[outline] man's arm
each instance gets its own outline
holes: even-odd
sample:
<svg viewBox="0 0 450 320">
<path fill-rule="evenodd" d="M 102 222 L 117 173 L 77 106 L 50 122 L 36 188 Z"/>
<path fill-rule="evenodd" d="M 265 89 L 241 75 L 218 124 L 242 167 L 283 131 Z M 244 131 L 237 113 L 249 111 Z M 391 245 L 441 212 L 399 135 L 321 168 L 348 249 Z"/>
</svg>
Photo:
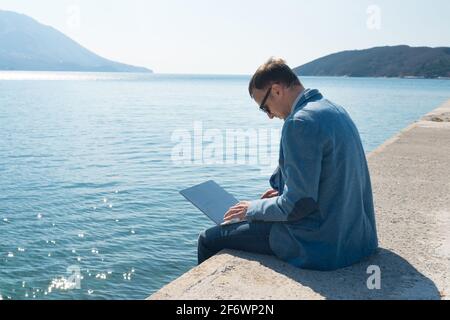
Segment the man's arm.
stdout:
<svg viewBox="0 0 450 320">
<path fill-rule="evenodd" d="M 283 149 L 284 169 L 286 174 L 283 192 L 280 196 L 268 199 L 264 199 L 252 201 L 247 209 L 246 218 L 249 221 L 277 221 L 281 222 L 298 220 L 319 209 L 317 203 L 323 151 L 323 141 L 317 124 L 312 121 L 307 121 L 291 119 L 285 125 L 285 133 L 282 140 Z"/>
<path fill-rule="evenodd" d="M 270 178 L 269 181 L 270 186 L 275 190 L 277 190 L 280 196 L 282 194 L 284 186 L 284 182 L 279 164 L 276 169 Z"/>
</svg>

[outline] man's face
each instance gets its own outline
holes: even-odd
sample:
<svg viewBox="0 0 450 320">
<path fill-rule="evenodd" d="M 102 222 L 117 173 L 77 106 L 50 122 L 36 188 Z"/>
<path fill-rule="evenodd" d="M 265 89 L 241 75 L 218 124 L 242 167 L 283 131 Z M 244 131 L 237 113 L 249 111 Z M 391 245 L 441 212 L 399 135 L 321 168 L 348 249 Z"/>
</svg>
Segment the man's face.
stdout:
<svg viewBox="0 0 450 320">
<path fill-rule="evenodd" d="M 265 107 L 270 111 L 267 114 L 270 119 L 276 118 L 285 119 L 283 103 L 284 91 L 284 87 L 277 84 L 273 84 L 270 86 L 268 86 L 262 89 L 254 89 L 252 93 L 253 93 L 253 98 L 258 105 L 261 106 L 263 102 Z M 263 101 L 266 96 L 267 96 L 267 100 Z"/>
</svg>

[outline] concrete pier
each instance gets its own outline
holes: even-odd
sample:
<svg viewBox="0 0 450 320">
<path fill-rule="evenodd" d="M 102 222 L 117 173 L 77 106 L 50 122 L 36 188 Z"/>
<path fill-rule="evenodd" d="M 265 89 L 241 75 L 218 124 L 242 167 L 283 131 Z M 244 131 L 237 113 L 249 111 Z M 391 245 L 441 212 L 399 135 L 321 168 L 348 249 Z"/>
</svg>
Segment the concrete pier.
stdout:
<svg viewBox="0 0 450 320">
<path fill-rule="evenodd" d="M 152 295 L 149 299 L 371 299 L 450 299 L 450 100 L 408 127 L 368 155 L 373 188 L 380 245 L 380 250 L 376 255 L 354 266 L 330 272 L 319 272 L 295 268 L 273 257 L 234 251 L 223 251 L 199 266 L 194 268 Z M 380 289 L 368 289 L 367 282 L 374 285 L 373 277 L 378 266 L 380 273 Z"/>
</svg>

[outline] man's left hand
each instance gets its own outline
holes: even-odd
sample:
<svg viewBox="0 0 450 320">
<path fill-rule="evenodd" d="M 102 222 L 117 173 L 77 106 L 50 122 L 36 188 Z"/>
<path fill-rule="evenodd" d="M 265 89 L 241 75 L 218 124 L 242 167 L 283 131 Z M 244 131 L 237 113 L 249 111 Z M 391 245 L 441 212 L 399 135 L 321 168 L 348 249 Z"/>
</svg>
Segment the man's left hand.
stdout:
<svg viewBox="0 0 450 320">
<path fill-rule="evenodd" d="M 238 219 L 241 221 L 245 220 L 247 211 L 250 205 L 250 201 L 242 201 L 237 204 L 229 209 L 225 214 L 224 218 L 224 222 L 227 222 L 233 219 Z"/>
</svg>

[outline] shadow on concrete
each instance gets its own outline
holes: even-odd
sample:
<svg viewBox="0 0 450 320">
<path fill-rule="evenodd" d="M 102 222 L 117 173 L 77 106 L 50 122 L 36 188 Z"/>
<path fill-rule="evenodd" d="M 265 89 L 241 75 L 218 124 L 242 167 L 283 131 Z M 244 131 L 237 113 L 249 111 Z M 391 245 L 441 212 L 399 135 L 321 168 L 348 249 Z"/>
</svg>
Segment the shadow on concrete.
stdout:
<svg viewBox="0 0 450 320">
<path fill-rule="evenodd" d="M 389 250 L 385 249 L 378 249 L 378 252 L 369 258 L 355 265 L 346 268 L 328 272 L 298 269 L 284 262 L 272 257 L 233 251 L 234 254 L 244 259 L 251 260 L 258 262 L 262 265 L 288 277 L 302 285 L 310 288 L 327 299 L 354 299 L 358 300 L 373 299 L 411 299 L 415 300 L 430 299 L 440 299 L 440 293 L 433 281 L 418 271 L 407 261 L 400 256 Z M 368 289 L 367 282 L 373 271 L 367 274 L 368 266 L 378 266 L 381 274 L 381 289 Z M 371 285 L 376 282 L 370 281 Z"/>
</svg>

